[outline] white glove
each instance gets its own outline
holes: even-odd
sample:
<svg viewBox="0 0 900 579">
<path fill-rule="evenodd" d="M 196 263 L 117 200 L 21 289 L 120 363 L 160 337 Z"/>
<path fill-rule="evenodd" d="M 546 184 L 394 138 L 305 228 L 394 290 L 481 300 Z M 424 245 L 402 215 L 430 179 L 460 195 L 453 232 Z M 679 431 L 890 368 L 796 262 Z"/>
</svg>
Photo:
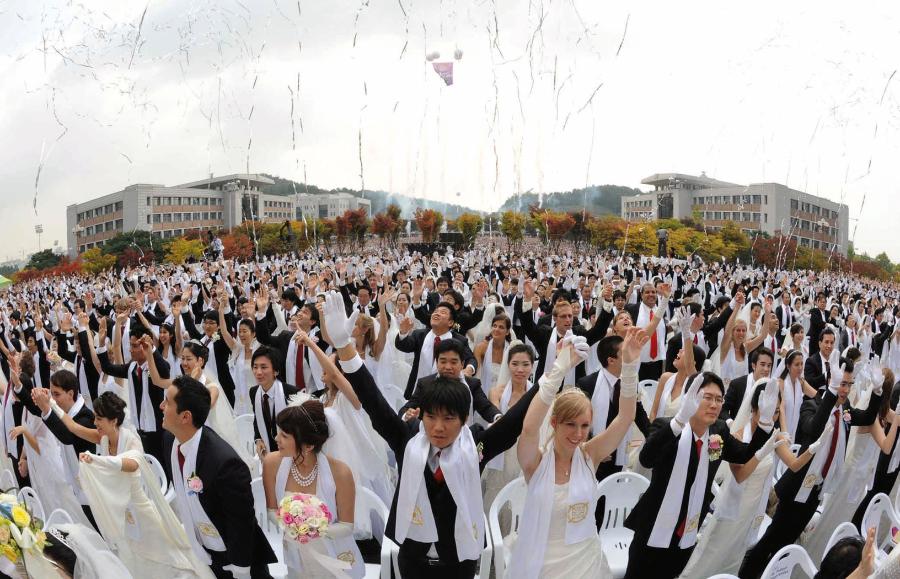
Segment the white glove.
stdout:
<svg viewBox="0 0 900 579">
<path fill-rule="evenodd" d="M 776 428 L 775 430 L 766 442 L 760 449 L 756 451 L 755 456 L 760 462 L 777 448 L 787 443 L 789 441 L 780 435 L 780 431 Z"/>
<path fill-rule="evenodd" d="M 772 429 L 774 414 L 778 406 L 778 401 L 779 389 L 777 379 L 773 377 L 769 379 L 764 390 L 759 399 L 759 426 L 768 432 Z"/>
<path fill-rule="evenodd" d="M 51 411 L 61 420 L 66 413 L 58 404 L 55 400 L 51 398 L 49 402 L 50 402 Z"/>
<path fill-rule="evenodd" d="M 807 450 L 813 455 L 818 451 L 824 442 L 832 437 L 834 426 L 834 422 L 830 417 L 822 433 L 819 438 L 808 446 Z"/>
<path fill-rule="evenodd" d="M 584 361 L 589 357 L 590 351 L 590 347 L 588 344 L 587 339 L 583 336 L 573 336 L 570 337 L 574 348 L 574 352 L 577 357 L 577 361 L 573 361 L 575 366 Z"/>
<path fill-rule="evenodd" d="M 679 321 L 679 327 L 683 342 L 684 340 L 691 341 L 690 329 L 696 317 L 693 313 L 689 315 L 682 315 Z M 688 309 L 686 312 L 690 311 Z"/>
<path fill-rule="evenodd" d="M 883 384 L 885 379 L 883 373 L 879 356 L 875 355 L 869 362 L 869 373 L 870 379 L 875 388 L 874 393 L 881 396 Z"/>
<path fill-rule="evenodd" d="M 231 572 L 233 576 L 238 578 L 243 577 L 251 577 L 251 571 L 250 567 L 242 567 L 234 565 L 228 565 L 223 567 L 223 570 Z"/>
<path fill-rule="evenodd" d="M 630 363 L 623 362 L 620 377 L 620 395 L 626 398 L 634 398 L 637 396 L 638 380 L 638 371 L 640 364 L 639 359 Z"/>
<path fill-rule="evenodd" d="M 348 330 L 348 320 L 345 309 L 342 296 L 337 292 L 332 292 L 325 296 L 324 309 L 324 320 L 322 320 L 328 335 L 335 349 L 339 349 L 350 344 L 350 334 Z"/>
<path fill-rule="evenodd" d="M 267 519 L 270 526 L 275 529 L 281 529 L 281 522 L 277 515 L 277 509 L 267 508 Z"/>
<path fill-rule="evenodd" d="M 340 521 L 329 524 L 327 534 L 328 538 L 337 539 L 352 536 L 354 529 L 354 525 L 350 523 L 342 522 Z"/>
<path fill-rule="evenodd" d="M 538 382 L 540 388 L 539 393 L 541 400 L 549 406 L 552 404 L 566 375 L 573 366 L 572 361 L 573 356 L 570 354 L 570 350 L 565 343 L 557 354 L 553 367 L 542 375 Z"/>
<path fill-rule="evenodd" d="M 843 378 L 844 371 L 845 365 L 840 365 L 836 372 L 832 367 L 832 372 L 830 384 L 828 386 L 830 392 L 836 396 L 838 389 Z"/>
<path fill-rule="evenodd" d="M 674 418 L 672 427 L 674 431 L 677 426 L 679 432 L 675 433 L 680 435 L 680 430 L 684 427 L 699 409 L 701 399 L 699 391 L 704 377 L 703 373 L 699 373 L 693 381 L 687 391 L 683 393 L 680 406 Z"/>
</svg>

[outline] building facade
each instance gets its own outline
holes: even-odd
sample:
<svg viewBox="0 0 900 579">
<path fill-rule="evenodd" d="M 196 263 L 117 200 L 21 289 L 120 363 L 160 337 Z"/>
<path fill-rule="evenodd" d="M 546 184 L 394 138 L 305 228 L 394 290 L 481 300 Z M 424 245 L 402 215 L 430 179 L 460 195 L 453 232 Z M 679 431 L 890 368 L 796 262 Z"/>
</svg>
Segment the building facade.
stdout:
<svg viewBox="0 0 900 579">
<path fill-rule="evenodd" d="M 331 193 L 318 195 L 306 194 L 297 194 L 296 199 L 296 208 L 295 219 L 299 220 L 326 219 L 333 219 L 348 210 L 356 210 L 363 206 L 371 217 L 371 204 L 369 200 L 346 193 Z"/>
<path fill-rule="evenodd" d="M 165 238 L 179 236 L 188 231 L 200 229 L 230 229 L 247 220 L 274 222 L 290 219 L 296 209 L 292 198 L 262 193 L 259 188 L 275 183 L 267 177 L 254 174 L 233 174 L 170 187 L 157 184 L 133 184 L 120 191 L 67 207 L 67 237 L 69 253 L 72 257 L 89 249 L 102 246 L 107 240 L 120 233 L 138 230 L 150 231 Z"/>
<path fill-rule="evenodd" d="M 750 235 L 758 231 L 773 235 L 789 235 L 796 240 L 799 246 L 828 251 L 834 250 L 846 255 L 848 243 L 849 211 L 847 206 L 775 183 L 758 183 L 745 186 L 711 179 L 701 173 L 700 177 L 676 173 L 653 174 L 642 180 L 642 184 L 654 186 L 654 191 L 621 198 L 621 216 L 629 221 L 640 220 L 696 218 L 711 230 L 719 230 L 729 220 Z"/>
</svg>

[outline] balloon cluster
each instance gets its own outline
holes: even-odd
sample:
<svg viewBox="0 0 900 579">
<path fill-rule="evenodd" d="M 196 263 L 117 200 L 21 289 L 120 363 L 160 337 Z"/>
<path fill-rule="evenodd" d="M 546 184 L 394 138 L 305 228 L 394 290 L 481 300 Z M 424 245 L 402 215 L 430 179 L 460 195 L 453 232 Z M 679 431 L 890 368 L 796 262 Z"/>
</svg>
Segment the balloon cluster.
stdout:
<svg viewBox="0 0 900 579">
<path fill-rule="evenodd" d="M 426 54 L 426 61 L 431 62 L 440 59 L 441 55 L 439 51 L 433 51 Z M 463 52 L 460 48 L 455 48 L 453 55 L 453 59 L 459 61 L 463 56 Z"/>
</svg>

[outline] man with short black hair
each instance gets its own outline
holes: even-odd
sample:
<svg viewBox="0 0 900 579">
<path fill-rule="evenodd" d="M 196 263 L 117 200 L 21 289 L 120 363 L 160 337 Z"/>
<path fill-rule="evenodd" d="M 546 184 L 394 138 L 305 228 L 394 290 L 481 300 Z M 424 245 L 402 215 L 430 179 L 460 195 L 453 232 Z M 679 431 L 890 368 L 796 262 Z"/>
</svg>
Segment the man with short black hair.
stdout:
<svg viewBox="0 0 900 579">
<path fill-rule="evenodd" d="M 809 384 L 818 389 L 822 389 L 826 387 L 830 384 L 833 372 L 838 369 L 832 367 L 832 355 L 835 345 L 835 332 L 830 328 L 824 327 L 818 336 L 817 347 L 815 353 L 811 350 L 804 364 L 804 377 Z"/>
</svg>

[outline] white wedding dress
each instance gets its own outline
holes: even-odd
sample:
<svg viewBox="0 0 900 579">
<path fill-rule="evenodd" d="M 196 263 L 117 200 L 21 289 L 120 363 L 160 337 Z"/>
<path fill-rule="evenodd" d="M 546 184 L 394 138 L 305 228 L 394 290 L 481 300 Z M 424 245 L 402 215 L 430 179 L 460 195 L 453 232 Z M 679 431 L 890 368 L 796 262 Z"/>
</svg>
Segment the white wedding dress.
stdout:
<svg viewBox="0 0 900 579">
<path fill-rule="evenodd" d="M 196 558 L 181 524 L 162 495 L 158 480 L 147 464 L 139 438 L 130 429 L 120 428 L 116 455 L 137 461 L 140 467 L 136 472 L 113 471 L 97 464 L 81 463 L 80 476 L 85 493 L 90 500 L 92 511 L 102 534 L 136 579 L 211 579 L 213 575 L 210 569 Z M 98 446 L 99 456 L 110 456 L 108 438 L 104 436 Z"/>
<path fill-rule="evenodd" d="M 336 559 L 350 564 L 350 569 L 340 576 L 356 578 L 365 576 L 365 565 L 360 552 L 352 536 L 348 536 L 337 539 L 321 537 L 312 541 L 301 549 L 300 543 L 283 536 L 284 562 L 288 569 L 288 577 L 295 579 L 333 579 L 336 575 L 321 565 L 315 556 L 311 556 L 313 551 L 329 559 Z M 327 505 L 334 518 L 337 518 L 336 487 L 327 456 L 323 453 L 318 453 L 319 472 L 316 481 L 316 496 Z M 290 475 L 291 457 L 282 458 L 277 471 L 275 488 L 280 497 L 299 491 L 287 491 L 287 485 Z"/>
</svg>

